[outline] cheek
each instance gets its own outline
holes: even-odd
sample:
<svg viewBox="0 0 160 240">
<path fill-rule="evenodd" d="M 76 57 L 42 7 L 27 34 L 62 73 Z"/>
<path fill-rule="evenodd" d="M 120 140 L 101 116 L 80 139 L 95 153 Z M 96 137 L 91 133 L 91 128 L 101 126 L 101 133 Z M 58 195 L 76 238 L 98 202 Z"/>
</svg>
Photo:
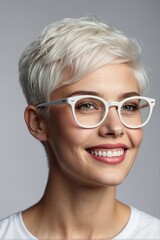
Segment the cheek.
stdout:
<svg viewBox="0 0 160 240">
<path fill-rule="evenodd" d="M 48 134 L 50 139 L 50 141 L 52 141 L 55 146 L 59 147 L 59 145 L 65 149 L 67 145 L 70 149 L 71 148 L 75 146 L 81 146 L 85 142 L 88 135 L 89 135 L 89 131 L 88 131 L 85 129 L 79 128 L 75 122 L 70 108 L 71 107 L 67 108 L 60 109 L 60 105 L 59 108 L 55 109 L 54 111 L 50 113 L 49 120 L 50 118 L 49 122 L 48 126 L 49 126 L 48 130 Z"/>
<path fill-rule="evenodd" d="M 90 131 L 78 127 L 75 122 L 71 114 L 66 112 L 57 111 L 53 113 L 55 114 L 51 114 L 48 126 L 48 131 L 49 139 L 48 143 L 50 147 L 50 155 L 52 160 L 50 161 L 53 161 L 54 169 L 57 168 L 57 169 L 60 173 L 61 171 L 66 174 L 70 177 L 74 175 L 77 179 L 78 178 L 79 172 L 84 172 L 84 165 L 85 163 L 84 154 L 86 141 L 90 138 Z"/>
<path fill-rule="evenodd" d="M 143 137 L 143 129 L 134 129 L 130 130 L 127 131 L 129 131 L 128 134 L 129 137 L 133 147 L 138 148 L 140 147 Z"/>
</svg>

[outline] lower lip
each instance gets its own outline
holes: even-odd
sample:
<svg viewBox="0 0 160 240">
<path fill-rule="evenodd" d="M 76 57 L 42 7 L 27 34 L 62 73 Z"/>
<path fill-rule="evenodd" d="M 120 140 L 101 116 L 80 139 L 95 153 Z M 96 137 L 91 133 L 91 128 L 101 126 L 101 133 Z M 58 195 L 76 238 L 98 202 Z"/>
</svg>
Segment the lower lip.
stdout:
<svg viewBox="0 0 160 240">
<path fill-rule="evenodd" d="M 103 157 L 94 155 L 90 153 L 89 153 L 91 157 L 98 161 L 101 162 L 111 165 L 114 165 L 122 163 L 124 161 L 126 153 L 126 149 L 124 153 L 124 154 L 120 156 L 114 157 Z"/>
</svg>

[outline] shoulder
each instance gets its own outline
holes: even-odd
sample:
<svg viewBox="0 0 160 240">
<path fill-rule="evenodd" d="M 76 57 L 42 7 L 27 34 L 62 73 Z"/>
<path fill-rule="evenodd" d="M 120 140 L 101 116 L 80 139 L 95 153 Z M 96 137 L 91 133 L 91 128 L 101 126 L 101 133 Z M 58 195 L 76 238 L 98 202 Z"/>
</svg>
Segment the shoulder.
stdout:
<svg viewBox="0 0 160 240">
<path fill-rule="evenodd" d="M 33 239 L 29 233 L 27 231 L 23 223 L 21 215 L 21 212 L 18 212 L 0 221 L 0 239 L 6 240 L 15 239 Z"/>
<path fill-rule="evenodd" d="M 6 229 L 10 226 L 14 224 L 15 224 L 15 223 L 19 217 L 19 214 L 21 213 L 17 213 L 12 215 L 8 217 L 7 217 L 4 219 L 0 220 L 0 231 L 1 229 L 0 233 L 2 230 L 2 229 Z"/>
<path fill-rule="evenodd" d="M 129 238 L 138 239 L 160 239 L 160 221 L 159 219 L 152 216 L 135 208 L 131 207 L 131 213 L 129 221 L 125 229 L 124 228 L 125 235 L 129 237 Z"/>
<path fill-rule="evenodd" d="M 135 208 L 131 207 L 131 212 L 129 220 L 127 224 L 123 230 L 114 238 L 115 240 L 126 239 L 151 239 L 160 239 L 160 220 L 150 215 Z"/>
<path fill-rule="evenodd" d="M 147 226 L 155 227 L 158 226 L 160 227 L 160 219 L 159 219 L 148 214 L 137 209 L 132 207 L 131 210 L 132 208 L 132 216 L 140 225 Z M 160 229 L 159 230 L 160 232 Z"/>
<path fill-rule="evenodd" d="M 17 213 L 15 214 L 14 214 L 6 218 L 1 220 L 0 223 L 0 239 L 6 239 L 13 238 L 12 235 L 13 237 L 14 228 L 15 230 L 18 226 L 17 221 L 19 217 L 19 214 L 21 213 Z"/>
</svg>

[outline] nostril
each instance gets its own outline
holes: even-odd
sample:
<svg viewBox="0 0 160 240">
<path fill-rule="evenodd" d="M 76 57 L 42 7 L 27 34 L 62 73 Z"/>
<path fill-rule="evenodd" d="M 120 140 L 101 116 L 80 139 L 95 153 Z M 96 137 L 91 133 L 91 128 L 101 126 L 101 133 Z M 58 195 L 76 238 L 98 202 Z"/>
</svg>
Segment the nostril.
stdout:
<svg viewBox="0 0 160 240">
<path fill-rule="evenodd" d="M 114 121 L 116 120 L 111 121 L 111 119 L 106 119 L 106 121 L 100 126 L 99 130 L 99 134 L 104 137 L 113 137 L 111 138 L 121 137 L 123 136 L 125 132 L 125 128 L 121 122 L 119 121 L 121 120 Z"/>
<path fill-rule="evenodd" d="M 114 135 L 114 133 L 112 132 L 108 132 L 110 133 L 106 133 L 106 135 Z"/>
<path fill-rule="evenodd" d="M 119 132 L 117 131 L 114 131 L 106 133 L 106 135 L 118 137 L 116 136 L 123 136 L 124 132 L 120 131 Z"/>
</svg>

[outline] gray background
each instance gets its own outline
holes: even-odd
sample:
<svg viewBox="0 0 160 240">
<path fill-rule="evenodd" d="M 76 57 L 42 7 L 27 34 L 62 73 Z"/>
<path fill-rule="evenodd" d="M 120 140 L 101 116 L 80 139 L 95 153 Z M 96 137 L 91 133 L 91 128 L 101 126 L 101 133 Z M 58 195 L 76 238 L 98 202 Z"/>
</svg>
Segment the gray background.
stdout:
<svg viewBox="0 0 160 240">
<path fill-rule="evenodd" d="M 149 67 L 148 72 L 151 82 L 151 86 L 147 96 L 156 98 L 157 103 L 150 123 L 145 127 L 144 140 L 136 162 L 132 170 L 127 179 L 118 189 L 117 197 L 121 200 L 146 212 L 160 218 L 160 189 L 159 185 L 160 181 L 160 160 L 159 156 L 160 142 L 160 97 L 159 93 L 160 87 L 160 0 L 57 0 L 43 0 L 0 0 L 0 108 L 1 112 L 0 119 L 0 219 L 17 211 L 24 209 L 38 201 L 43 193 L 47 177 L 47 165 L 46 156 L 40 143 L 29 134 L 23 119 L 23 114 L 26 103 L 21 91 L 18 80 L 18 72 L 17 63 L 20 55 L 26 46 L 39 35 L 43 28 L 54 21 L 67 17 L 80 17 L 88 14 L 97 16 L 112 25 L 120 29 L 129 35 L 134 37 L 141 43 L 143 54 L 143 62 Z"/>
</svg>

